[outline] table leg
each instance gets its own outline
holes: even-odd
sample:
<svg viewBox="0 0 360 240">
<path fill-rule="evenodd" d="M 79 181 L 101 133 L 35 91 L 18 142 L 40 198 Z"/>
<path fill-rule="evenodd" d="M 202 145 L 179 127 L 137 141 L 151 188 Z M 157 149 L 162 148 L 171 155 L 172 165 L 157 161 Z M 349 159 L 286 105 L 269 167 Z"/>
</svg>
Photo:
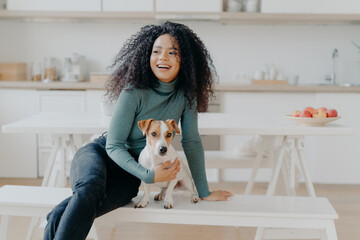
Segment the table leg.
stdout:
<svg viewBox="0 0 360 240">
<path fill-rule="evenodd" d="M 58 180 L 58 183 L 56 185 L 60 187 L 66 187 L 67 183 L 66 168 L 66 153 L 67 141 L 69 140 L 69 136 L 64 137 L 63 135 L 61 139 L 61 144 L 59 149 L 60 161 L 59 182 Z"/>
<path fill-rule="evenodd" d="M 262 160 L 263 160 L 264 147 L 265 141 L 263 141 L 259 144 L 258 148 L 258 152 L 255 159 L 254 164 L 253 164 L 250 178 L 248 181 L 247 186 L 246 184 L 245 195 L 246 195 L 250 194 L 254 184 L 256 176 Z"/>
<path fill-rule="evenodd" d="M 52 135 L 53 143 L 52 149 L 51 153 L 44 175 L 42 186 L 52 186 L 53 183 L 51 183 L 50 178 L 54 178 L 55 176 L 54 184 L 55 186 L 60 187 L 65 187 L 67 183 L 66 174 L 66 151 L 67 143 L 70 139 L 70 136 L 66 134 L 54 134 Z M 58 155 L 60 159 L 59 165 L 60 163 L 60 166 L 55 166 L 55 162 L 57 158 Z M 56 175 L 59 175 L 59 179 L 58 181 Z"/>
<path fill-rule="evenodd" d="M 26 239 L 24 240 L 31 240 L 32 238 L 33 233 L 35 228 L 37 227 L 39 220 L 39 218 L 37 217 L 32 217 L 27 233 Z"/>
<path fill-rule="evenodd" d="M 338 240 L 337 234 L 334 222 L 332 220 L 327 227 L 323 230 L 321 236 L 321 240 Z"/>
<path fill-rule="evenodd" d="M 3 215 L 4 216 L 0 216 L 1 217 L 0 226 L 0 240 L 7 240 L 10 228 L 11 220 L 11 216 Z"/>
<path fill-rule="evenodd" d="M 289 161 L 288 175 L 289 177 L 290 195 L 295 196 L 296 196 L 295 183 L 296 176 L 295 175 L 296 166 L 295 157 L 295 140 L 293 139 L 288 139 L 289 143 L 289 147 L 288 145 L 289 151 L 289 157 L 288 161 Z"/>
<path fill-rule="evenodd" d="M 295 141 L 295 145 L 296 151 L 302 172 L 302 173 L 304 177 L 306 186 L 309 196 L 313 197 L 317 196 L 316 195 L 310 176 L 306 160 L 303 155 L 303 151 L 302 150 L 304 146 L 304 139 L 302 138 L 296 138 Z"/>
<path fill-rule="evenodd" d="M 278 156 L 275 162 L 275 167 L 274 167 L 267 191 L 267 195 L 269 196 L 274 194 L 279 174 L 284 160 L 284 154 L 287 143 L 287 137 L 283 137 L 282 143 L 280 148 L 279 151 Z"/>
<path fill-rule="evenodd" d="M 291 190 L 289 184 L 289 176 L 288 172 L 289 166 L 289 156 L 287 156 L 284 154 L 283 166 L 281 168 L 281 173 L 283 181 L 283 183 L 285 187 L 286 194 L 290 196 L 291 194 Z"/>
<path fill-rule="evenodd" d="M 302 173 L 305 179 L 305 183 L 308 191 L 309 196 L 314 197 L 316 196 L 310 176 L 308 169 L 302 150 L 304 146 L 304 137 L 293 136 L 289 137 L 285 136 L 281 145 L 279 152 L 272 175 L 267 192 L 268 196 L 274 194 L 276 184 L 280 170 L 283 164 L 286 165 L 284 162 L 284 158 L 285 148 L 289 148 L 290 152 L 289 157 L 290 164 L 289 169 L 290 184 L 291 192 L 295 195 L 295 178 L 296 176 L 295 171 L 296 167 L 295 162 L 295 155 L 297 155 L 301 168 Z M 325 236 L 324 239 L 332 239 L 337 240 L 335 227 L 330 226 L 324 230 L 323 236 Z M 257 228 L 255 240 L 263 239 L 265 228 Z"/>
<path fill-rule="evenodd" d="M 43 180 L 41 186 L 49 186 L 49 181 L 54 164 L 59 148 L 59 144 L 60 140 L 59 138 L 54 138 L 53 136 L 53 144 L 50 156 L 48 160 L 47 166 L 44 175 Z"/>
</svg>

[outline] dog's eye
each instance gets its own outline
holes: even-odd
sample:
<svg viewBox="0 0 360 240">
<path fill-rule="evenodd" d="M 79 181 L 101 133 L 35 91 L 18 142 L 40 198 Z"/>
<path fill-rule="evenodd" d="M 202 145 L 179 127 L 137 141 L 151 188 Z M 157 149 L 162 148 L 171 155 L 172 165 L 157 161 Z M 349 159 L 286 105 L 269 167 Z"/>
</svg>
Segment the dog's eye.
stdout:
<svg viewBox="0 0 360 240">
<path fill-rule="evenodd" d="M 169 132 L 167 135 L 168 138 L 172 136 L 171 132 L 170 134 Z"/>
<path fill-rule="evenodd" d="M 156 132 L 152 132 L 151 134 L 153 137 L 157 137 L 155 136 L 157 135 Z"/>
</svg>

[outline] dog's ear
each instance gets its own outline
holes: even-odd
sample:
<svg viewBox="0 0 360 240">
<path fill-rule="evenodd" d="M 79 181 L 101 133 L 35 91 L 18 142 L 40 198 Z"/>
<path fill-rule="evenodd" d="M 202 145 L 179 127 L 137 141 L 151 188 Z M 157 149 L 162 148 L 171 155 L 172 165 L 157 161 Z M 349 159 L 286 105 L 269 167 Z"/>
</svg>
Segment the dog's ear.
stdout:
<svg viewBox="0 0 360 240">
<path fill-rule="evenodd" d="M 172 119 L 168 119 L 167 121 L 166 119 L 166 123 L 170 124 L 169 125 L 173 127 L 173 128 L 177 134 L 180 134 L 180 130 L 176 122 L 174 122 L 176 121 Z"/>
<path fill-rule="evenodd" d="M 138 121 L 138 127 L 139 127 L 143 134 L 144 135 L 145 135 L 149 127 L 151 122 L 155 120 L 152 118 L 150 119 Z"/>
</svg>

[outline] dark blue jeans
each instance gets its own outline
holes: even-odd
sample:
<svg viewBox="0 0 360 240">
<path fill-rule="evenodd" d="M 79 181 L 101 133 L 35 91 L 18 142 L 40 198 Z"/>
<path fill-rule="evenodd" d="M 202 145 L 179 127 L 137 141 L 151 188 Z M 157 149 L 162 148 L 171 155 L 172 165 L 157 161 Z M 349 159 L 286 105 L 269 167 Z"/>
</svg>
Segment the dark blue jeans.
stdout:
<svg viewBox="0 0 360 240">
<path fill-rule="evenodd" d="M 70 175 L 70 181 L 73 195 L 60 203 L 48 214 L 47 219 L 48 223 L 44 232 L 44 240 L 81 240 L 85 239 L 92 225 L 95 218 L 126 204 L 137 195 L 140 182 L 140 180 L 122 169 L 108 156 L 105 149 L 106 141 L 106 137 L 102 136 L 81 148 L 75 155 L 71 166 Z M 135 159 L 138 159 L 138 153 L 131 153 Z"/>
</svg>

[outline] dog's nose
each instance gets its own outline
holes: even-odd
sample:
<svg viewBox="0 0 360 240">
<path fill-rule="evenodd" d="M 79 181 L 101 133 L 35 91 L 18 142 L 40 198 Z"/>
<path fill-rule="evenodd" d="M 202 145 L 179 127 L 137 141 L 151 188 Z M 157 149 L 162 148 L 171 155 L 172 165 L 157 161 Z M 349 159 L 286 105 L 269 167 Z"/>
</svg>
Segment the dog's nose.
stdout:
<svg viewBox="0 0 360 240">
<path fill-rule="evenodd" d="M 167 147 L 164 146 L 160 148 L 160 154 L 165 154 L 167 151 Z"/>
</svg>

